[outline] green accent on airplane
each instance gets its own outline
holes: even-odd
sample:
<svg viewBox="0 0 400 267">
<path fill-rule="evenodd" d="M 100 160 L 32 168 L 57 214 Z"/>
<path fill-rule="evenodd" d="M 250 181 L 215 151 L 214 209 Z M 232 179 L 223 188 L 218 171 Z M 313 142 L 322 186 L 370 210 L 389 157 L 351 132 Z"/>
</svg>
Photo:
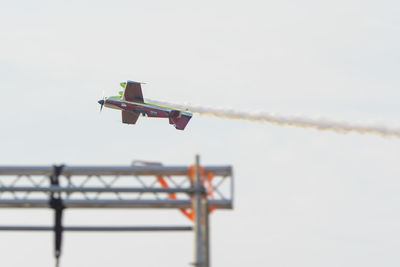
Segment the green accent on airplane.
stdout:
<svg viewBox="0 0 400 267">
<path fill-rule="evenodd" d="M 119 100 L 123 97 L 121 96 L 109 96 L 111 97 L 107 97 L 107 99 L 119 99 Z"/>
<path fill-rule="evenodd" d="M 125 89 L 126 87 L 126 82 L 122 82 L 121 81 L 120 86 Z"/>
<path fill-rule="evenodd" d="M 106 98 L 112 99 L 116 99 L 121 100 L 123 96 L 124 91 L 119 91 L 118 93 L 120 94 L 117 96 L 112 96 Z"/>
</svg>

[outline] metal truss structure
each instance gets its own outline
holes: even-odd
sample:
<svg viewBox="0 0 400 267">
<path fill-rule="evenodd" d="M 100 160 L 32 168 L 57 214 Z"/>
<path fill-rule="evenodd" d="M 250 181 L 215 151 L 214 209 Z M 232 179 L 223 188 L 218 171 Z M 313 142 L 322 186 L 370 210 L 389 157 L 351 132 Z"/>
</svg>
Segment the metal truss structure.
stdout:
<svg viewBox="0 0 400 267">
<path fill-rule="evenodd" d="M 138 162 L 131 166 L 120 167 L 112 166 L 37 166 L 33 167 L 23 166 L 0 166 L 0 208 L 50 208 L 54 210 L 54 226 L 36 226 L 28 225 L 24 226 L 0 225 L 0 230 L 9 231 L 55 231 L 55 247 L 56 267 L 61 253 L 61 240 L 63 231 L 194 231 L 195 243 L 195 266 L 210 266 L 208 227 L 208 214 L 215 209 L 233 209 L 233 183 L 232 168 L 228 166 L 200 166 L 198 155 L 196 161 L 193 166 L 165 166 L 158 164 Z M 179 209 L 191 220 L 192 224 L 184 226 L 63 226 L 62 221 L 63 209 L 73 209 L 78 208 L 91 209 L 95 208 L 164 209 Z"/>
</svg>

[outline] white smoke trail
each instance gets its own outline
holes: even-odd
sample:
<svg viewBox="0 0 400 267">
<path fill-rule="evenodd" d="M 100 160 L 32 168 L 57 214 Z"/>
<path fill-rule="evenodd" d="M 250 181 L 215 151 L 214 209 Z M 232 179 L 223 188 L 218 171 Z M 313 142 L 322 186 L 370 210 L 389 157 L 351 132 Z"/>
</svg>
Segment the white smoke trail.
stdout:
<svg viewBox="0 0 400 267">
<path fill-rule="evenodd" d="M 182 105 L 171 103 L 151 100 L 152 103 L 160 105 L 176 107 L 178 109 L 186 110 L 194 113 L 198 113 L 202 115 L 209 115 L 217 117 L 232 119 L 238 119 L 259 122 L 267 122 L 278 125 L 282 125 L 306 128 L 313 128 L 318 130 L 331 131 L 342 133 L 356 132 L 362 134 L 374 134 L 386 137 L 395 137 L 400 138 L 400 128 L 392 128 L 381 125 L 368 125 L 339 121 L 335 121 L 328 119 L 316 119 L 299 116 L 288 116 L 271 113 L 251 113 L 238 111 L 231 109 L 220 109 L 189 105 Z"/>
</svg>

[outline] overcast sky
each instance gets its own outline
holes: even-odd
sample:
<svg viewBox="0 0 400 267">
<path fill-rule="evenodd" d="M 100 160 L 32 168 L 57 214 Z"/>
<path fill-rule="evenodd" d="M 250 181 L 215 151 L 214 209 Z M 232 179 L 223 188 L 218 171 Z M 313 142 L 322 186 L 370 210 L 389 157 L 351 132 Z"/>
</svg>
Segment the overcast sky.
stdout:
<svg viewBox="0 0 400 267">
<path fill-rule="evenodd" d="M 212 266 L 328 266 L 399 266 L 400 226 L 400 139 L 352 134 L 345 135 L 242 121 L 233 121 L 195 115 L 184 131 L 178 131 L 165 120 L 140 118 L 135 126 L 122 125 L 119 111 L 106 109 L 100 114 L 97 102 L 105 91 L 106 95 L 114 95 L 120 90 L 119 83 L 128 79 L 147 82 L 142 91 L 146 98 L 216 107 L 227 107 L 247 111 L 259 111 L 295 114 L 361 122 L 381 122 L 394 127 L 399 126 L 400 71 L 400 5 L 398 1 L 358 1 L 354 0 L 318 1 L 121 1 L 0 1 L 0 37 L 1 141 L 0 165 L 47 165 L 58 163 L 73 165 L 129 164 L 136 159 L 156 161 L 176 165 L 192 163 L 197 152 L 204 164 L 232 164 L 235 172 L 235 208 L 231 211 L 216 211 L 211 218 Z M 188 266 L 193 257 L 193 237 L 191 233 L 67 234 L 64 239 L 62 266 Z M 51 233 L 0 233 L 1 267 L 53 266 Z M 188 221 L 177 211 L 86 211 L 67 211 L 65 224 L 184 224 Z M 0 224 L 29 224 L 50 225 L 52 218 L 51 211 L 31 210 L 0 210 Z"/>
</svg>

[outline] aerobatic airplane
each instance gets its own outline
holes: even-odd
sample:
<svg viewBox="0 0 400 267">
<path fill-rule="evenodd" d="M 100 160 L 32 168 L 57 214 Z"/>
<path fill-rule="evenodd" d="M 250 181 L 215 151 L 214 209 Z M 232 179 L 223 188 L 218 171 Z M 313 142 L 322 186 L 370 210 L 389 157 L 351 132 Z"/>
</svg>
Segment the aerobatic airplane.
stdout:
<svg viewBox="0 0 400 267">
<path fill-rule="evenodd" d="M 104 106 L 113 109 L 122 110 L 122 123 L 131 124 L 135 124 L 138 119 L 139 115 L 150 117 L 167 118 L 169 119 L 169 123 L 174 125 L 176 129 L 181 130 L 185 128 L 192 116 L 192 114 L 186 111 L 179 110 L 172 107 L 161 106 L 144 101 L 141 88 L 141 82 L 128 81 L 120 83 L 124 90 L 119 92 L 119 96 L 115 96 L 105 97 L 97 102 L 101 105 L 100 112 Z"/>
</svg>

